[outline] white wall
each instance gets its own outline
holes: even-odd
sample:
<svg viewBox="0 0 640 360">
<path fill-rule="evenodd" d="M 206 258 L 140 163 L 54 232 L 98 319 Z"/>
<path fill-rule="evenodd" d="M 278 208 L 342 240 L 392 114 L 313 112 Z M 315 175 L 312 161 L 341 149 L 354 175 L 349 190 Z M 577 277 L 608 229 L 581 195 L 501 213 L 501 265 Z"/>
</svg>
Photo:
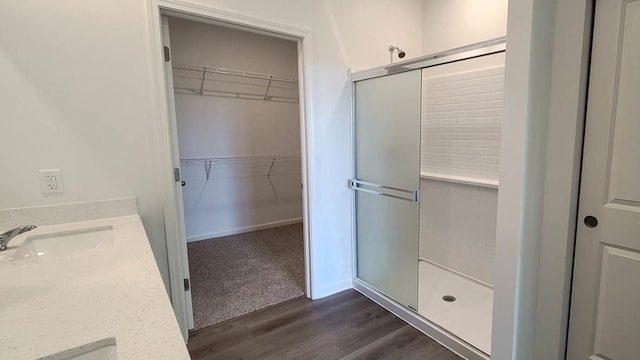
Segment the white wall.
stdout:
<svg viewBox="0 0 640 360">
<path fill-rule="evenodd" d="M 497 189 L 488 188 L 475 185 L 450 183 L 437 180 L 421 179 L 420 225 L 420 258 L 426 259 L 459 272 L 488 284 L 493 284 L 494 273 L 495 237 L 497 206 Z M 427 288 L 430 284 L 420 283 Z"/>
<path fill-rule="evenodd" d="M 423 30 L 424 34 L 423 43 L 423 54 L 429 54 L 504 36 L 506 35 L 507 19 L 507 0 L 424 0 L 424 7 Z"/>
<path fill-rule="evenodd" d="M 115 0 L 104 2 L 65 0 L 46 2 L 33 0 L 15 1 L 2 0 L 0 20 L 0 131 L 3 135 L 1 166 L 5 171 L 0 181 L 0 208 L 6 208 L 137 195 L 142 217 L 161 271 L 166 282 L 167 268 L 161 199 L 156 178 L 168 172 L 157 164 L 156 120 L 152 115 L 153 97 L 148 6 L 145 0 Z M 275 0 L 267 2 L 254 0 L 202 0 L 197 3 L 238 14 L 311 30 L 313 41 L 312 103 L 309 110 L 311 117 L 309 144 L 311 148 L 310 191 L 314 207 L 311 212 L 313 291 L 315 297 L 325 296 L 351 285 L 351 217 L 349 195 L 345 180 L 350 176 L 350 85 L 347 75 L 348 66 L 367 67 L 387 64 L 389 39 L 402 39 L 408 55 L 422 53 L 422 35 L 414 30 L 420 28 L 422 1 L 351 1 Z M 66 193 L 59 197 L 43 197 L 40 193 L 36 170 L 40 168 L 62 168 Z M 349 14 L 357 14 L 362 21 L 358 27 L 352 25 Z"/>
<path fill-rule="evenodd" d="M 181 166 L 183 179 L 187 182 L 183 189 L 187 241 L 201 240 L 302 220 L 302 202 L 300 161 L 277 161 L 271 168 L 271 161 L 213 165 L 208 180 L 203 164 Z M 295 103 L 200 95 L 178 90 L 175 95 L 176 114 L 180 155 L 182 159 L 194 158 L 227 157 L 279 156 L 300 157 L 300 130 L 299 105 Z M 178 18 L 169 18 L 172 64 L 214 67 L 275 75 L 290 78 L 297 78 L 297 42 Z M 184 80 L 178 72 L 174 72 L 174 86 L 200 86 L 200 81 Z M 237 85 L 212 82 L 214 88 L 235 91 Z M 256 91 L 255 87 L 239 86 L 242 91 Z M 270 168 L 272 176 L 265 177 Z"/>
<path fill-rule="evenodd" d="M 146 10 L 144 2 L 114 1 L 103 3 L 70 0 L 53 3 L 27 0 L 18 2 L 2 1 L 0 5 L 0 131 L 3 140 L 0 144 L 0 167 L 4 170 L 0 180 L 0 209 L 137 196 L 140 213 L 163 279 L 167 281 L 167 264 L 161 200 L 156 179 L 159 170 L 155 161 L 154 124 L 150 114 L 151 94 L 149 74 L 150 70 Z M 53 196 L 43 196 L 40 192 L 37 169 L 61 168 L 65 193 Z"/>
<path fill-rule="evenodd" d="M 341 52 L 346 62 L 360 70 L 390 64 L 388 45 L 394 45 L 403 49 L 407 54 L 404 60 L 423 55 L 422 33 L 423 15 L 423 0 L 404 0 L 400 1 L 386 0 L 321 0 L 324 4 L 335 35 L 340 39 L 339 44 Z M 394 61 L 399 61 L 396 54 Z"/>
<path fill-rule="evenodd" d="M 202 65 L 261 73 L 266 73 L 291 78 L 298 78 L 297 49 L 297 42 L 232 28 L 219 26 L 173 17 L 169 17 L 172 64 Z"/>
</svg>

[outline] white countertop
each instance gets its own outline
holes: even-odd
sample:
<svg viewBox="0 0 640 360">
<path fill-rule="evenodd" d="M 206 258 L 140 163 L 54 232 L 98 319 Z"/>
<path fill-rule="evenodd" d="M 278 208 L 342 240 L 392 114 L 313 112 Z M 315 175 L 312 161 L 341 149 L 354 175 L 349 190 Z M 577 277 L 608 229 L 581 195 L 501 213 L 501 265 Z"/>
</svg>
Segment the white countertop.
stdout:
<svg viewBox="0 0 640 360">
<path fill-rule="evenodd" d="M 10 242 L 7 250 L 0 253 L 0 359 L 30 360 L 109 337 L 115 337 L 118 360 L 136 359 L 171 360 L 190 359 L 139 216 L 138 215 L 45 226 L 21 235 Z M 65 256 L 64 261 L 5 261 L 26 238 L 33 235 L 103 226 L 113 225 L 113 242 L 95 249 L 84 250 Z"/>
</svg>

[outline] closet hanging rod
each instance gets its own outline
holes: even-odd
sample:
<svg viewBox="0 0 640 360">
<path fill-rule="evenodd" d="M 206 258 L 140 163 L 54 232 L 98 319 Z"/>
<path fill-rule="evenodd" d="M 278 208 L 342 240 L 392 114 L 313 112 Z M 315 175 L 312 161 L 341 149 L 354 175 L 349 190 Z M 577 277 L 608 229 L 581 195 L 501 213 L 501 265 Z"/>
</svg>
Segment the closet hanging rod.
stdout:
<svg viewBox="0 0 640 360">
<path fill-rule="evenodd" d="M 289 78 L 275 75 L 259 73 L 255 72 L 250 72 L 235 70 L 224 68 L 220 68 L 204 66 L 200 66 L 179 64 L 172 65 L 172 69 L 188 70 L 221 75 L 237 76 L 241 77 L 264 80 L 270 80 L 274 81 L 290 83 L 294 84 L 298 84 L 298 80 L 294 78 Z"/>
</svg>

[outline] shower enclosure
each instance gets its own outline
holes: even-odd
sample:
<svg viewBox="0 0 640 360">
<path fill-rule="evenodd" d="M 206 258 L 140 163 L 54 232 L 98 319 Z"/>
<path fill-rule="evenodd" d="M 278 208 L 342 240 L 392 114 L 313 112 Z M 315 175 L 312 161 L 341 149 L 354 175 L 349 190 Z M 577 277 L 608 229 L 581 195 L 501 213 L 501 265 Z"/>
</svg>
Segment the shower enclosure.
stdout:
<svg viewBox="0 0 640 360">
<path fill-rule="evenodd" d="M 505 43 L 502 38 L 490 41 L 352 74 L 354 96 L 353 113 L 353 179 L 349 180 L 353 193 L 354 219 L 354 288 L 464 357 L 472 359 L 488 359 L 490 354 L 493 293 L 492 289 L 501 120 L 502 116 L 502 90 Z"/>
</svg>

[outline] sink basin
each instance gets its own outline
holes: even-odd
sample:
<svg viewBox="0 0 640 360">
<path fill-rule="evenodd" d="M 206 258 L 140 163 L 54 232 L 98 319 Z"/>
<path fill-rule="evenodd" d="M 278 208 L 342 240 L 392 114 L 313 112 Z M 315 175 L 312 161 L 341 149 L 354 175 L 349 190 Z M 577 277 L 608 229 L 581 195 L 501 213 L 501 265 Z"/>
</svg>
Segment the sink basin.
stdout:
<svg viewBox="0 0 640 360">
<path fill-rule="evenodd" d="M 29 259 L 34 260 L 44 257 L 59 257 L 98 248 L 113 243 L 113 226 L 102 226 L 98 227 L 45 234 L 39 234 L 28 237 L 16 251 L 10 259 L 10 261 Z"/>
<path fill-rule="evenodd" d="M 115 338 L 107 338 L 70 349 L 51 355 L 39 358 L 38 360 L 117 360 L 116 346 L 116 342 Z"/>
</svg>

